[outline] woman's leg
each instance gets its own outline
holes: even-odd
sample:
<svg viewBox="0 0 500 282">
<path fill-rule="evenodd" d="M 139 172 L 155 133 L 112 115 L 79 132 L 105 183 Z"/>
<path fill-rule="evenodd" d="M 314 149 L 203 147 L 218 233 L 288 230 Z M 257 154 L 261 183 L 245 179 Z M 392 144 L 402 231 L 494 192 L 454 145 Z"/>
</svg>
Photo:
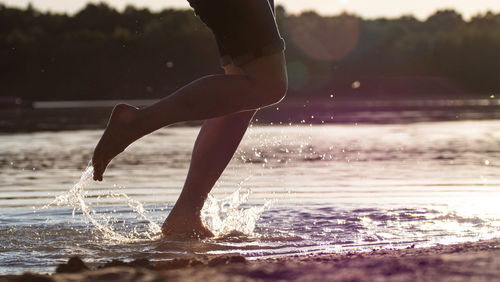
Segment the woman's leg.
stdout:
<svg viewBox="0 0 500 282">
<path fill-rule="evenodd" d="M 204 227 L 201 221 L 200 212 L 209 193 L 231 159 L 247 129 L 249 123 L 256 111 L 251 110 L 211 119 L 204 122 L 194 146 L 192 157 L 188 174 L 182 192 L 173 209 L 170 213 L 162 228 L 164 235 L 174 235 L 203 237 L 212 236 L 211 232 Z M 243 70 L 232 65 L 225 66 L 226 75 L 233 75 L 242 74 Z"/>
<path fill-rule="evenodd" d="M 287 87 L 286 65 L 283 52 L 258 58 L 242 66 L 243 74 L 208 76 L 195 81 L 148 107 L 143 109 L 138 109 L 128 105 L 119 105 L 114 109 L 104 133 L 95 149 L 92 160 L 94 168 L 94 180 L 102 180 L 103 174 L 109 162 L 129 145 L 136 140 L 160 128 L 183 121 L 210 119 L 246 111 L 254 111 L 262 107 L 279 102 L 284 97 Z M 225 138 L 233 138 L 226 134 Z"/>
</svg>

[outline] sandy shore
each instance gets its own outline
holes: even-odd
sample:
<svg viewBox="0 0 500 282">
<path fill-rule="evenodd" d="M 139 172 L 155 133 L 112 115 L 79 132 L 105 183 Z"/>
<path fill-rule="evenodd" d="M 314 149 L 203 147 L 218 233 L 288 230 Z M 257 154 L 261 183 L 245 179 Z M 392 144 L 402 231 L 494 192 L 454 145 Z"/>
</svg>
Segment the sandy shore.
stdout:
<svg viewBox="0 0 500 282">
<path fill-rule="evenodd" d="M 56 273 L 51 275 L 26 274 L 14 276 L 0 276 L 0 281 L 131 281 L 262 281 L 266 280 L 309 281 L 500 281 L 500 238 L 492 240 L 452 245 L 442 245 L 426 248 L 409 248 L 396 250 L 375 250 L 368 253 L 322 254 L 286 257 L 275 259 L 247 260 L 241 256 L 197 257 L 161 262 L 150 262 L 146 260 L 138 260 L 130 262 L 115 261 L 107 264 L 89 267 L 78 258 L 72 258 L 67 264 L 59 265 Z"/>
</svg>

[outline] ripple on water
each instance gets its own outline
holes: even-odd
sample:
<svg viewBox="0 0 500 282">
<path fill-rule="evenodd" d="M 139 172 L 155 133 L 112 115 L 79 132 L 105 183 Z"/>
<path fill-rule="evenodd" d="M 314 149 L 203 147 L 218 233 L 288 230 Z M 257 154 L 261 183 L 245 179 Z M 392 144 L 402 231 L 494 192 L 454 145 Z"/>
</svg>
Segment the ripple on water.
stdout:
<svg viewBox="0 0 500 282">
<path fill-rule="evenodd" d="M 155 259 L 167 259 L 190 254 L 240 253 L 249 257 L 276 256 L 304 253 L 370 250 L 374 248 L 416 246 L 500 237 L 500 211 L 496 200 L 500 195 L 498 175 L 499 154 L 494 153 L 500 138 L 497 121 L 430 123 L 373 126 L 375 125 L 303 127 L 253 127 L 207 202 L 204 212 L 204 221 L 219 237 L 203 241 L 178 241 L 159 238 L 159 227 L 169 212 L 182 186 L 188 166 L 192 144 L 197 132 L 197 128 L 173 128 L 151 135 L 132 146 L 112 163 L 104 183 L 89 182 L 91 168 L 84 167 L 100 131 L 81 131 L 1 136 L 0 159 L 0 173 L 4 181 L 0 185 L 0 272 L 15 272 L 23 270 L 52 271 L 54 264 L 77 254 L 92 262 L 106 261 L 115 258 L 128 259 L 146 256 Z M 47 209 L 39 209 L 57 196 L 57 200 Z M 78 184 L 74 185 L 82 170 L 86 171 Z"/>
</svg>

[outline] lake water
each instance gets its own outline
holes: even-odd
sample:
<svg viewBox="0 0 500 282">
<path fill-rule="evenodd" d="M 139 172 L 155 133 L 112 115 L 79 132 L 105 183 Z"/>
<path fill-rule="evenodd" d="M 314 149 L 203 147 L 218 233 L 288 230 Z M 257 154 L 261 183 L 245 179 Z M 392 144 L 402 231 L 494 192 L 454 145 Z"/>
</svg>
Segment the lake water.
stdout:
<svg viewBox="0 0 500 282">
<path fill-rule="evenodd" d="M 79 255 L 89 262 L 102 262 L 117 258 L 125 259 L 146 258 L 157 260 L 196 254 L 240 253 L 250 258 L 328 252 L 367 251 L 378 248 L 401 248 L 413 245 L 417 247 L 500 237 L 500 139 L 499 120 L 482 120 L 395 124 L 355 124 L 256 126 L 251 127 L 237 153 L 214 190 L 204 212 L 204 220 L 220 237 L 203 241 L 178 241 L 159 238 L 158 230 L 179 194 L 187 171 L 192 145 L 198 131 L 197 127 L 176 127 L 163 129 L 133 144 L 109 166 L 103 183 L 85 181 L 87 174 L 79 181 L 89 162 L 93 148 L 101 134 L 100 130 L 46 132 L 0 135 L 0 273 L 17 273 L 27 270 L 52 273 L 56 264 L 67 260 L 68 256 Z M 233 229 L 247 234 L 234 235 Z M 77 194 L 67 194 L 73 188 Z"/>
</svg>

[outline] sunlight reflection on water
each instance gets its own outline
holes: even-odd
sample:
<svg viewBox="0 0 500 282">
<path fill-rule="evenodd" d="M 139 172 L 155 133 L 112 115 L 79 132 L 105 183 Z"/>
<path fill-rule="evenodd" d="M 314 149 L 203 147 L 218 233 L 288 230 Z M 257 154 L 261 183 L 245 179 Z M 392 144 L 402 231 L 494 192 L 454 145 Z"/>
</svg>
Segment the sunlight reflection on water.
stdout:
<svg viewBox="0 0 500 282">
<path fill-rule="evenodd" d="M 192 144 L 198 128 L 171 128 L 162 130 L 137 142 L 111 164 L 103 183 L 87 182 L 85 200 L 101 224 L 113 225 L 113 232 L 144 239 L 139 242 L 110 241 L 88 221 L 81 211 L 66 207 L 41 208 L 69 190 L 84 170 L 100 131 L 43 132 L 0 136 L 0 174 L 2 178 L 0 185 L 0 272 L 15 272 L 26 267 L 39 271 L 52 271 L 55 263 L 66 260 L 69 255 L 79 254 L 94 262 L 141 256 L 163 259 L 194 253 L 239 253 L 254 257 L 333 251 L 366 250 L 382 247 L 422 246 L 496 237 L 500 236 L 500 209 L 496 201 L 500 195 L 498 172 L 500 165 L 500 134 L 497 121 L 459 121 L 389 125 L 349 125 L 252 127 L 214 191 L 207 209 L 214 208 L 205 223 L 220 234 L 221 238 L 192 243 L 154 239 L 150 223 L 161 224 L 172 207 L 179 193 L 187 171 Z M 245 235 L 223 236 L 238 226 Z M 29 252 L 32 258 L 24 258 Z"/>
</svg>

